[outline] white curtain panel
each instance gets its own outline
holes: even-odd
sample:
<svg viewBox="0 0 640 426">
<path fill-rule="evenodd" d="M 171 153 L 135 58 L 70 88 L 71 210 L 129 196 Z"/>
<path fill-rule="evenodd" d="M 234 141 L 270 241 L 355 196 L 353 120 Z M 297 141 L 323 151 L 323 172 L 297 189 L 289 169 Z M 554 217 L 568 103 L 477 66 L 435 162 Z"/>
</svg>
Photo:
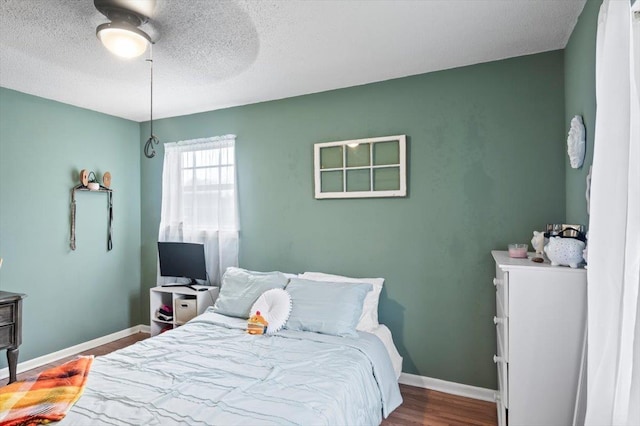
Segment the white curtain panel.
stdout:
<svg viewBox="0 0 640 426">
<path fill-rule="evenodd" d="M 640 59 L 639 20 L 633 18 L 630 0 L 603 0 L 598 20 L 596 62 L 596 96 L 597 106 L 589 230 L 588 277 L 588 338 L 587 401 L 585 425 L 640 425 L 640 308 L 639 297 L 640 275 L 640 122 L 639 83 Z M 637 10 L 640 1 L 632 7 Z"/>
<path fill-rule="evenodd" d="M 162 186 L 162 202 L 158 241 L 203 243 L 205 247 L 206 265 L 210 284 L 220 284 L 222 273 L 230 266 L 238 266 L 239 229 L 235 163 L 235 135 L 217 137 L 164 144 L 165 151 Z M 158 269 L 158 285 L 175 282 L 175 278 L 161 277 Z"/>
</svg>

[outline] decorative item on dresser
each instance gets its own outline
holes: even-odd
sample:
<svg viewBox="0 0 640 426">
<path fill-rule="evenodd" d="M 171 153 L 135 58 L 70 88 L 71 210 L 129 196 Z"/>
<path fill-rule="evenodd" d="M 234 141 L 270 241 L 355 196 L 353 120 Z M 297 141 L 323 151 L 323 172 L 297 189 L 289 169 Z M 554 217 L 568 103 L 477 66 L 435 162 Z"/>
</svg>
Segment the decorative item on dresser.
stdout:
<svg viewBox="0 0 640 426">
<path fill-rule="evenodd" d="M 496 325 L 497 337 L 497 353 L 494 357 L 498 374 L 498 389 L 497 402 L 499 426 L 536 425 L 572 425 L 576 395 L 580 375 L 586 313 L 586 270 L 554 266 L 547 263 L 533 263 L 527 259 L 514 259 L 505 251 L 491 251 L 496 265 L 496 275 L 494 282 L 496 289 L 496 315 L 493 320 Z"/>
<path fill-rule="evenodd" d="M 9 371 L 9 383 L 16 381 L 16 373 L 18 356 L 19 352 L 18 348 L 22 340 L 21 332 L 22 328 L 22 299 L 27 296 L 23 294 L 0 291 L 0 349 L 7 349 L 7 356 Z"/>
</svg>

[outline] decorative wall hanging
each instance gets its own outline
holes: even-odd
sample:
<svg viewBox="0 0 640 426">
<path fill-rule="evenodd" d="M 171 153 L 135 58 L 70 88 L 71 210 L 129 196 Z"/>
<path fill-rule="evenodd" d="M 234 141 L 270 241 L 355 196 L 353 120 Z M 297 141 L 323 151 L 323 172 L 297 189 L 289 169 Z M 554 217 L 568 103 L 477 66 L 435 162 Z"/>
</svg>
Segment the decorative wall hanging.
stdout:
<svg viewBox="0 0 640 426">
<path fill-rule="evenodd" d="M 571 121 L 570 129 L 568 134 L 567 143 L 567 150 L 570 162 L 572 168 L 580 168 L 583 164 L 585 153 L 585 129 L 581 115 L 576 115 Z"/>
<path fill-rule="evenodd" d="M 110 172 L 104 172 L 102 179 L 103 184 L 99 184 L 95 172 L 82 169 L 79 174 L 80 184 L 72 188 L 71 193 L 71 219 L 70 246 L 72 250 L 76 249 L 75 227 L 76 215 L 76 204 L 75 195 L 76 191 L 104 192 L 108 194 L 108 226 L 107 249 L 109 251 L 113 248 L 112 239 L 113 205 L 113 191 L 110 187 L 111 183 L 111 176 Z"/>
<path fill-rule="evenodd" d="M 314 144 L 314 169 L 315 199 L 336 198 L 400 197 L 406 196 L 406 135 L 402 135 L 332 142 Z"/>
</svg>

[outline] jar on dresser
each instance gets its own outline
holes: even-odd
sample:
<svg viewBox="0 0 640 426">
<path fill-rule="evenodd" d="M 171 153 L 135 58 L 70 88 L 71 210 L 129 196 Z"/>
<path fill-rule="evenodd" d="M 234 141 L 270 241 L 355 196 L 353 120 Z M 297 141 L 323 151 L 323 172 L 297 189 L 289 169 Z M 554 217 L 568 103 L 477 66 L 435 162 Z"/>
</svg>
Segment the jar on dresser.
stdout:
<svg viewBox="0 0 640 426">
<path fill-rule="evenodd" d="M 581 362 L 585 332 L 587 291 L 586 282 L 586 270 L 559 266 L 551 266 L 548 261 L 540 264 L 531 261 L 532 253 L 525 259 L 510 258 L 507 251 L 491 251 L 497 268 L 493 282 L 496 290 L 496 314 L 493 320 L 496 326 L 497 340 L 497 350 L 494 359 L 497 367 L 498 383 L 497 405 L 499 426 L 539 425 L 572 425 L 578 383 L 582 366 Z"/>
</svg>

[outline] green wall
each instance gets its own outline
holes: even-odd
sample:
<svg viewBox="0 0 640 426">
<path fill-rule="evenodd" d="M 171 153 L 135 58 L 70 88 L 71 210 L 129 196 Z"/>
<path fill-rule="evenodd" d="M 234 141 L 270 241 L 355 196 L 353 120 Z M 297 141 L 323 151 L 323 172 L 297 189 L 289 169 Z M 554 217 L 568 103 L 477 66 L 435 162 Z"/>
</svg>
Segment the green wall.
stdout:
<svg viewBox="0 0 640 426">
<path fill-rule="evenodd" d="M 0 256 L 5 260 L 0 272 L 0 290 L 25 293 L 29 296 L 23 302 L 23 343 L 20 349 L 20 362 L 140 324 L 140 177 L 139 123 L 121 119 L 10 90 L 0 87 Z M 77 197 L 77 251 L 71 251 L 69 245 L 70 219 L 70 189 L 78 183 L 78 171 L 83 168 L 98 172 L 111 171 L 114 197 L 113 251 L 106 251 L 107 221 L 107 195 L 102 193 L 80 193 Z M 0 367 L 6 367 L 6 360 L 1 356 Z"/>
<path fill-rule="evenodd" d="M 587 0 L 586 4 L 564 51 L 565 97 L 565 128 L 567 133 L 569 128 L 571 119 L 576 115 L 581 115 L 585 124 L 587 141 L 585 158 L 583 166 L 578 169 L 572 169 L 565 151 L 566 183 L 566 223 L 588 225 L 589 217 L 587 213 L 585 193 L 586 189 L 586 178 L 593 160 L 594 134 L 596 109 L 595 86 L 595 60 L 597 21 L 599 10 L 602 0 Z"/>
<path fill-rule="evenodd" d="M 163 142 L 234 133 L 239 137 L 237 146 L 241 218 L 241 266 L 261 270 L 275 269 L 292 272 L 316 270 L 355 276 L 383 276 L 386 280 L 380 307 L 381 321 L 391 327 L 407 372 L 495 389 L 493 300 L 491 249 L 503 249 L 509 241 L 529 241 L 531 231 L 552 222 L 586 223 L 585 178 L 592 160 L 595 113 L 595 41 L 597 14 L 601 0 L 588 0 L 565 50 L 517 58 L 288 99 L 156 121 L 153 128 Z M 142 144 L 148 138 L 148 123 L 137 123 L 0 88 L 0 256 L 6 260 L 0 272 L 0 290 L 27 293 L 20 362 L 148 321 L 148 288 L 155 284 L 155 245 L 160 214 L 162 146 L 152 161 L 140 156 Z M 406 133 L 409 143 L 409 196 L 401 199 L 313 200 L 312 143 Z M 80 168 L 112 172 L 115 192 L 114 251 L 106 252 L 106 197 L 103 193 L 78 195 L 77 251 L 69 250 L 69 192 Z M 570 169 L 564 143 L 571 117 L 582 114 L 587 128 L 587 157 L 581 170 Z"/>
<path fill-rule="evenodd" d="M 493 267 L 491 249 L 505 249 L 508 242 L 529 242 L 532 231 L 565 218 L 564 92 L 563 51 L 550 52 L 299 97 L 155 121 L 154 132 L 164 142 L 236 133 L 241 229 L 240 266 L 257 270 L 279 270 L 287 272 L 321 271 L 352 276 L 373 276 L 386 278 L 380 305 L 380 320 L 390 327 L 404 360 L 404 372 L 496 389 L 496 370 L 491 358 L 495 351 Z M 397 134 L 408 135 L 408 198 L 393 199 L 315 200 L 313 196 L 313 143 Z M 155 159 L 141 159 L 142 313 L 148 312 L 148 288 L 155 284 L 156 239 L 159 222 L 163 147 Z M 148 122 L 141 127 L 140 150 L 148 135 Z"/>
</svg>

